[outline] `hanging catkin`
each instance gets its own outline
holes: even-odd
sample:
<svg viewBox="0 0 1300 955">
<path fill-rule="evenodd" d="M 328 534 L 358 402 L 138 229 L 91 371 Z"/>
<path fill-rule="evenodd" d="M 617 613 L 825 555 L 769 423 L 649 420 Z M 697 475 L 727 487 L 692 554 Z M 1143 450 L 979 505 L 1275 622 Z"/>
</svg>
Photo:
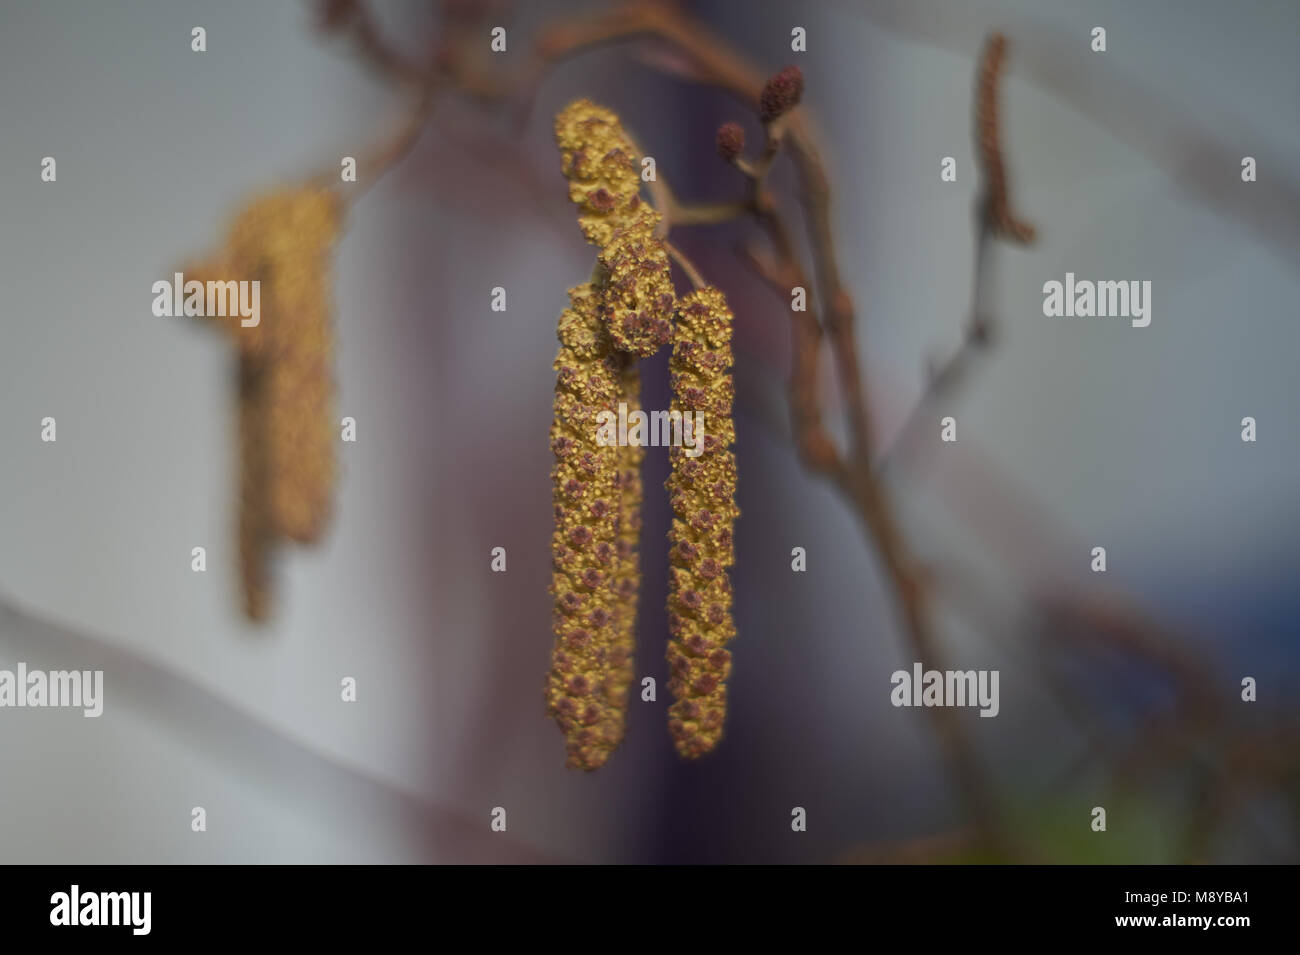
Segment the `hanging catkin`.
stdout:
<svg viewBox="0 0 1300 955">
<path fill-rule="evenodd" d="M 555 462 L 552 472 L 555 525 L 553 540 L 554 646 L 546 696 L 548 709 L 565 735 L 569 767 L 591 770 L 601 766 L 623 737 L 630 666 L 630 632 L 623 636 L 627 604 L 617 598 L 616 586 L 626 564 L 620 553 L 620 518 L 626 490 L 620 476 L 621 448 L 598 443 L 598 413 L 615 408 L 620 390 L 620 358 L 614 354 L 597 311 L 598 288 L 589 284 L 570 289 L 570 306 L 560 317 L 558 331 L 560 346 L 554 365 L 557 372 L 551 442 Z"/>
<path fill-rule="evenodd" d="M 687 443 L 670 449 L 671 472 L 666 484 L 673 516 L 671 528 L 668 610 L 670 638 L 667 656 L 670 673 L 669 685 L 674 701 L 669 708 L 669 728 L 677 750 L 683 757 L 696 758 L 712 750 L 721 738 L 726 709 L 726 683 L 732 659 L 725 645 L 736 635 L 731 613 L 732 593 L 727 569 L 734 563 L 733 525 L 737 517 L 733 411 L 734 390 L 730 373 L 732 315 L 720 290 L 705 287 L 683 298 L 678 305 L 670 369 L 674 405 L 681 411 L 697 412 L 696 427 L 703 428 L 702 454 L 689 458 Z"/>
<path fill-rule="evenodd" d="M 582 98 L 569 105 L 555 117 L 555 138 L 562 155 L 562 171 L 570 185 L 568 194 L 579 210 L 579 225 L 587 241 L 598 247 L 602 278 L 601 313 L 615 349 L 641 356 L 651 355 L 671 340 L 671 317 L 675 301 L 666 247 L 654 231 L 661 216 L 641 200 L 637 150 L 614 113 Z"/>
<path fill-rule="evenodd" d="M 224 248 L 215 259 L 186 268 L 187 279 L 203 282 L 259 282 L 260 295 L 258 323 L 245 326 L 243 315 L 205 316 L 199 320 L 219 324 L 235 344 L 239 370 L 238 427 L 239 437 L 239 548 L 245 612 L 252 619 L 263 620 L 270 610 L 269 551 L 279 538 L 308 544 L 318 540 L 328 524 L 335 478 L 332 361 L 334 347 L 330 285 L 331 255 L 341 227 L 341 206 L 336 196 L 325 190 L 307 188 L 269 193 L 250 202 L 236 215 Z"/>
<path fill-rule="evenodd" d="M 241 274 L 262 279 L 264 329 L 234 327 L 235 334 L 262 331 L 243 340 L 266 368 L 264 412 L 268 445 L 269 508 L 272 527 L 283 538 L 311 544 L 320 538 L 329 520 L 335 473 L 335 430 L 331 365 L 334 345 L 331 316 L 330 259 L 340 226 L 340 207 L 335 195 L 325 190 L 306 189 L 272 194 L 249 205 L 237 221 L 231 241 L 231 254 Z"/>
</svg>

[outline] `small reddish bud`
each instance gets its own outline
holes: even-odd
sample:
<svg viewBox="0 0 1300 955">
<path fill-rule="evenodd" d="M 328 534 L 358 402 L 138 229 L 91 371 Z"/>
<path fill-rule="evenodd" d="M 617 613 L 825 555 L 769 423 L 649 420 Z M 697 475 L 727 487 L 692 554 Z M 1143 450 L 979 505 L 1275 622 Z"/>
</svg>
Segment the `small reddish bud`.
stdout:
<svg viewBox="0 0 1300 955">
<path fill-rule="evenodd" d="M 787 112 L 800 102 L 803 91 L 803 78 L 801 70 L 795 66 L 788 66 L 771 77 L 763 88 L 760 97 L 760 116 L 764 123 L 769 123 Z"/>
<path fill-rule="evenodd" d="M 743 151 L 745 144 L 745 136 L 743 128 L 736 122 L 728 122 L 719 127 L 716 138 L 716 147 L 718 155 L 725 161 L 731 162 L 738 158 Z"/>
</svg>

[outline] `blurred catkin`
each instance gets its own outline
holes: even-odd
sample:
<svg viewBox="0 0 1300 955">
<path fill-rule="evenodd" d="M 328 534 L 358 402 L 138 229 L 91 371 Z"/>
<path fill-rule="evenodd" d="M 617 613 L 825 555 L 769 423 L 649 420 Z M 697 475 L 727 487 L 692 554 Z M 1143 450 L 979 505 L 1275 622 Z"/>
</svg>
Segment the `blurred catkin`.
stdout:
<svg viewBox="0 0 1300 955">
<path fill-rule="evenodd" d="M 331 368 L 334 347 L 330 282 L 332 253 L 340 228 L 340 204 L 332 192 L 306 189 L 272 194 L 250 203 L 237 220 L 230 242 L 231 257 L 242 275 L 262 280 L 263 318 L 258 328 L 233 327 L 241 343 L 266 367 L 265 404 L 271 525 L 278 535 L 304 544 L 318 541 L 329 520 L 335 475 L 334 391 Z M 244 338 L 244 332 L 262 332 Z"/>
<path fill-rule="evenodd" d="M 670 448 L 671 473 L 666 484 L 672 512 L 668 608 L 670 638 L 667 656 L 670 672 L 669 687 L 674 699 L 669 709 L 669 729 L 679 754 L 694 759 L 712 750 L 721 738 L 726 709 L 726 685 L 732 659 L 725 645 L 736 635 L 731 613 L 732 593 L 727 569 L 734 563 L 733 527 L 739 511 L 736 505 L 736 462 L 731 447 L 734 441 L 731 334 L 733 316 L 721 291 L 705 287 L 683 298 L 678 305 L 670 367 L 674 407 L 704 415 L 702 451 L 697 458 L 688 457 L 686 445 Z"/>
<path fill-rule="evenodd" d="M 555 137 L 562 156 L 562 173 L 569 182 L 569 196 L 579 209 L 579 225 L 587 241 L 599 248 L 599 263 L 604 273 L 600 309 L 615 349 L 640 356 L 651 355 L 670 341 L 672 311 L 675 303 L 668 255 L 662 239 L 654 233 L 661 216 L 640 198 L 640 179 L 636 149 L 614 112 L 581 98 L 568 106 L 556 116 Z"/>
<path fill-rule="evenodd" d="M 268 442 L 265 429 L 266 377 L 258 362 L 241 355 L 238 360 L 238 428 L 239 462 L 238 492 L 240 504 L 238 519 L 238 546 L 245 615 L 251 620 L 260 621 L 269 617 L 271 594 L 269 559 L 274 538 L 265 492 L 267 484 Z"/>
<path fill-rule="evenodd" d="M 620 473 L 622 448 L 598 443 L 598 414 L 615 408 L 621 388 L 621 357 L 614 354 L 597 310 L 598 287 L 588 284 L 570 289 L 570 307 L 561 314 L 558 330 L 560 346 L 554 365 L 557 374 L 551 442 L 555 463 L 552 471 L 555 523 L 553 542 L 554 645 L 546 695 L 548 711 L 565 735 L 569 767 L 591 770 L 601 766 L 623 737 L 627 704 L 626 691 L 631 675 L 625 600 L 620 600 L 615 586 L 626 567 L 626 558 L 620 556 L 620 520 L 625 490 Z"/>
<path fill-rule="evenodd" d="M 328 524 L 336 472 L 332 366 L 334 345 L 331 292 L 331 258 L 341 227 L 341 204 L 334 194 L 318 188 L 275 191 L 251 200 L 236 215 L 222 251 L 210 261 L 186 267 L 188 280 L 260 282 L 259 323 L 244 327 L 241 314 L 200 319 L 219 324 L 234 342 L 239 362 L 239 403 L 240 493 L 239 546 L 246 615 L 263 620 L 269 612 L 269 550 L 279 538 L 308 544 L 318 541 Z"/>
<path fill-rule="evenodd" d="M 989 36 L 979 69 L 976 87 L 976 134 L 987 193 L 987 218 L 989 228 L 996 234 L 1020 243 L 1032 243 L 1037 231 L 1033 225 L 1017 217 L 1011 209 L 1000 121 L 999 99 L 1001 80 L 1006 58 L 1007 40 L 1003 34 L 994 33 Z"/>
</svg>

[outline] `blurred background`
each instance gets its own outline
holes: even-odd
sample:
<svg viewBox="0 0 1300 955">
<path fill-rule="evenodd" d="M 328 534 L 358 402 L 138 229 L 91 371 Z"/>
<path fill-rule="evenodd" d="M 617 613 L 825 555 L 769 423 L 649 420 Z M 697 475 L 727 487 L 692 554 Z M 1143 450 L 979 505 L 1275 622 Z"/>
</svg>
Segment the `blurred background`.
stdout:
<svg viewBox="0 0 1300 955">
<path fill-rule="evenodd" d="M 1010 40 L 1001 107 L 1013 205 L 1040 230 L 1033 246 L 990 245 L 980 295 L 997 333 L 881 467 L 903 534 L 926 575 L 946 666 L 1001 671 L 999 717 L 956 712 L 1002 820 L 997 838 L 979 829 L 926 710 L 890 706 L 890 674 L 917 661 L 877 548 L 843 495 L 798 464 L 784 399 L 790 356 L 789 306 L 735 252 L 762 235 L 752 221 L 674 230 L 673 238 L 735 308 L 739 494 L 733 659 L 727 734 L 718 752 L 692 765 L 676 758 L 666 728 L 666 453 L 649 449 L 637 674 L 659 680 L 658 702 L 631 701 L 626 742 L 598 773 L 571 772 L 541 696 L 550 656 L 550 426 L 556 317 L 594 260 L 576 227 L 551 134 L 551 116 L 578 95 L 614 108 L 683 201 L 738 199 L 743 182 L 713 151 L 719 123 L 741 121 L 756 152 L 762 131 L 751 111 L 722 92 L 691 83 L 680 50 L 654 39 L 603 45 L 557 62 L 514 96 L 446 88 L 409 150 L 352 204 L 335 260 L 338 415 L 357 419 L 357 443 L 341 445 L 334 522 L 322 546 L 281 551 L 271 621 L 258 627 L 241 616 L 237 565 L 233 355 L 220 335 L 151 313 L 151 285 L 222 242 L 231 213 L 251 194 L 338 169 L 340 156 L 369 156 L 407 123 L 413 96 L 368 56 L 359 21 L 410 63 L 467 59 L 504 84 L 530 74 L 535 39 L 553 23 L 600 24 L 616 4 L 416 2 L 326 3 L 0 3 L 0 668 L 104 669 L 105 712 L 0 709 L 0 862 L 359 862 L 1300 861 L 1298 384 L 1300 7 L 1291 2 L 723 2 L 669 5 L 767 74 L 795 62 L 807 78 L 802 109 L 822 136 L 838 259 L 859 317 L 858 353 L 883 454 L 924 394 L 927 365 L 956 353 L 972 312 L 978 181 L 971 108 L 979 54 L 990 31 Z M 1041 285 L 1066 275 L 1152 281 L 1152 323 L 1043 317 Z M 782 207 L 799 223 L 799 183 L 783 155 L 771 180 Z M 663 355 L 643 363 L 646 407 L 668 407 Z M 826 357 L 824 413 L 837 429 L 844 410 Z M 489 59 L 489 28 L 507 26 L 508 50 Z M 957 444 L 937 441 L 944 415 L 957 418 Z M 1241 157 L 1257 158 L 1259 181 L 1241 182 Z M 1090 572 L 1094 546 L 1107 548 L 1108 573 Z M 192 547 L 207 547 L 207 573 L 191 572 Z M 792 547 L 807 549 L 807 573 L 790 572 Z M 1091 832 L 1092 807 L 1107 807 L 1108 831 Z M 1258 703 L 1240 701 L 1243 677 L 1258 680 Z M 1241 442 L 1242 417 L 1258 420 L 1258 442 Z M 57 443 L 39 440 L 43 417 L 57 418 Z M 508 810 L 508 831 L 489 831 L 492 808 Z M 938 178 L 942 157 L 957 159 L 956 183 Z M 807 29 L 807 52 L 790 51 L 792 27 Z M 191 832 L 192 807 L 207 809 L 207 832 Z M 1088 48 L 1094 26 L 1107 29 L 1106 53 Z M 494 286 L 507 288 L 508 311 L 490 310 Z M 40 181 L 44 156 L 57 159 L 57 182 Z M 339 700 L 343 677 L 357 680 L 356 703 Z M 496 546 L 507 548 L 507 573 L 489 569 Z M 794 806 L 807 809 L 807 832 L 790 830 Z M 190 50 L 194 26 L 206 28 L 207 52 Z"/>
</svg>

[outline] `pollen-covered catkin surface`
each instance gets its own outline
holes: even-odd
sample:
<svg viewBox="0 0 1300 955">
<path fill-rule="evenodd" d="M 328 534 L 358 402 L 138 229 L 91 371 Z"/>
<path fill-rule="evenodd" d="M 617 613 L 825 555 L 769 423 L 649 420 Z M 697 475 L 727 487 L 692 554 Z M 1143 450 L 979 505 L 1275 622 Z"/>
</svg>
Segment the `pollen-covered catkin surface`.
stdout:
<svg viewBox="0 0 1300 955">
<path fill-rule="evenodd" d="M 579 225 L 587 241 L 599 248 L 599 259 L 606 276 L 601 312 L 615 349 L 641 356 L 652 355 L 671 340 L 671 315 L 675 303 L 667 250 L 655 231 L 661 216 L 641 200 L 637 150 L 613 112 L 582 98 L 572 103 L 556 116 L 555 137 L 561 153 L 563 174 L 569 183 L 569 196 L 579 209 Z"/>
<path fill-rule="evenodd" d="M 336 466 L 332 366 L 334 343 L 330 281 L 332 252 L 340 230 L 341 208 L 336 196 L 325 190 L 305 189 L 270 194 L 249 204 L 237 219 L 230 241 L 231 259 L 242 277 L 261 279 L 261 321 L 257 327 L 241 327 L 237 321 L 228 324 L 243 353 L 257 358 L 265 367 L 265 397 L 270 519 L 275 533 L 303 544 L 318 541 L 329 521 Z"/>
<path fill-rule="evenodd" d="M 239 357 L 239 549 L 246 615 L 255 620 L 265 619 L 270 610 L 270 550 L 279 538 L 310 544 L 319 539 L 328 524 L 336 470 L 332 364 L 334 344 L 331 291 L 331 258 L 341 227 L 341 204 L 326 190 L 307 188 L 272 192 L 249 201 L 235 216 L 223 250 L 211 260 L 184 268 L 186 279 L 207 282 L 259 282 L 258 323 L 245 326 L 242 314 L 205 315 L 195 320 L 217 324 L 232 339 Z"/>
<path fill-rule="evenodd" d="M 625 225 L 630 217 L 642 209 L 637 153 L 616 114 L 585 99 L 573 102 L 557 115 L 554 129 L 556 141 L 561 153 L 562 171 L 569 184 L 569 195 L 579 210 L 579 225 L 588 242 L 598 247 L 607 246 L 616 230 Z"/>
<path fill-rule="evenodd" d="M 591 284 L 570 289 L 570 307 L 561 314 L 558 330 L 560 346 L 554 365 L 557 374 L 551 440 L 555 464 L 552 471 L 555 523 L 553 542 L 554 647 L 546 694 L 547 709 L 565 735 L 569 767 L 590 770 L 600 767 L 623 737 L 626 711 L 626 692 L 630 662 L 620 652 L 620 608 L 615 587 L 622 565 L 618 546 L 621 505 L 619 447 L 598 444 L 598 414 L 615 409 L 620 388 L 620 358 L 614 354 L 597 312 L 598 289 Z"/>
<path fill-rule="evenodd" d="M 667 253 L 662 241 L 653 232 L 659 216 L 646 206 L 617 231 L 598 256 L 605 273 L 604 292 L 601 302 L 601 315 L 618 350 L 641 356 L 652 355 L 671 340 L 672 331 L 671 320 L 675 299 Z"/>
<path fill-rule="evenodd" d="M 721 739 L 726 710 L 726 682 L 732 661 L 726 644 L 736 635 L 731 613 L 732 593 L 727 569 L 734 563 L 733 525 L 740 513 L 736 505 L 736 463 L 731 447 L 734 442 L 732 362 L 732 315 L 720 290 L 705 287 L 681 299 L 678 308 L 670 368 L 674 408 L 704 414 L 702 454 L 688 458 L 689 442 L 670 448 L 671 473 L 666 484 L 672 512 L 668 608 L 670 637 L 667 656 L 670 672 L 669 685 L 674 701 L 669 708 L 669 728 L 678 753 L 694 759 L 712 750 Z"/>
</svg>

